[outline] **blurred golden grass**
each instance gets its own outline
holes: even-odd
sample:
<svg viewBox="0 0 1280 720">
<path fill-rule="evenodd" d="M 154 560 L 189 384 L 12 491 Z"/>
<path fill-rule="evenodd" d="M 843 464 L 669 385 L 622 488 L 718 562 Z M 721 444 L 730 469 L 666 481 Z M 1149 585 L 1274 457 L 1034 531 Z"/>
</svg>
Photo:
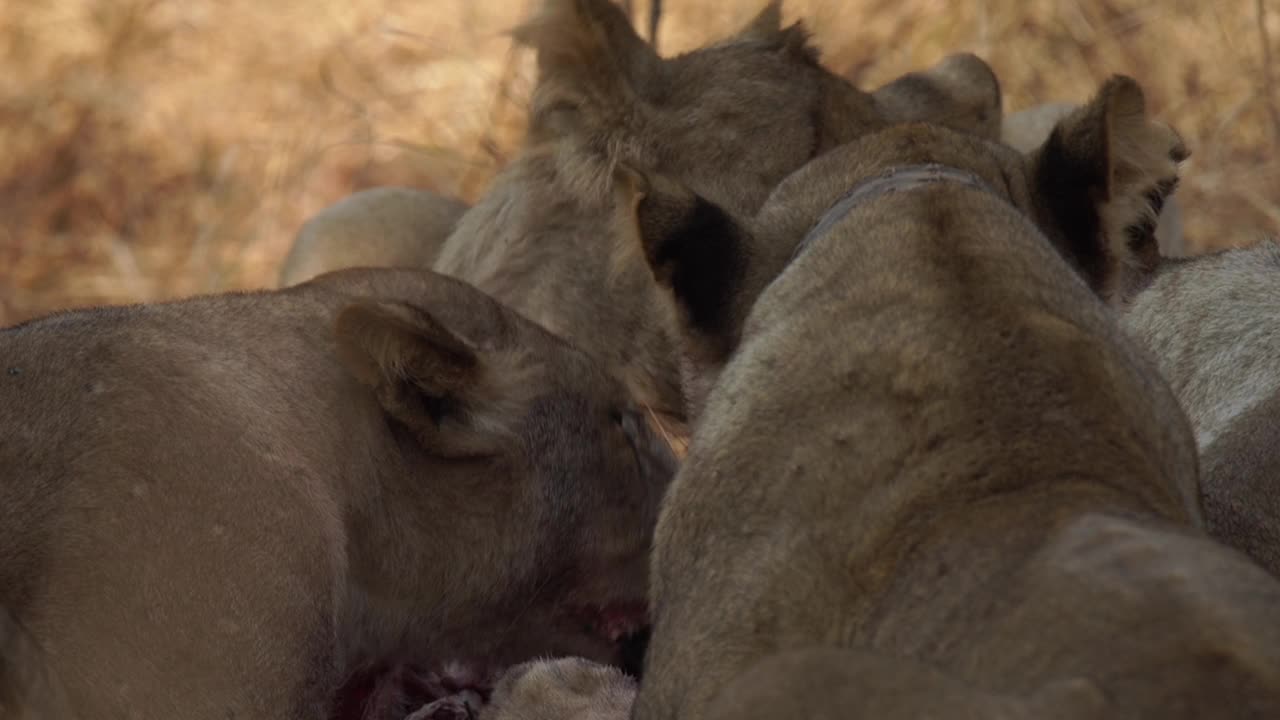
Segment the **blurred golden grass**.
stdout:
<svg viewBox="0 0 1280 720">
<path fill-rule="evenodd" d="M 356 189 L 381 184 L 413 184 L 474 200 L 518 144 L 533 70 L 528 52 L 512 50 L 503 33 L 528 12 L 530 0 L 182 0 L 5 0 L 0 10 L 0 190 L 0 326 L 67 306 L 160 299 L 223 289 L 270 286 L 295 229 L 307 216 Z M 1153 110 L 1181 130 L 1193 151 L 1182 188 L 1187 234 L 1196 249 L 1244 244 L 1280 230 L 1280 173 L 1273 159 L 1280 144 L 1280 113 L 1275 80 L 1280 11 L 1263 0 L 989 0 L 961 5 L 940 0 L 785 0 L 786 15 L 807 18 L 828 64 L 867 88 L 960 49 L 974 50 L 992 63 L 1004 86 L 1006 112 L 1049 100 L 1083 100 L 1111 72 L 1131 74 L 1144 85 Z M 726 34 L 757 12 L 764 0 L 665 0 L 660 41 L 663 54 L 673 54 Z M 637 14 L 647 13 L 647 0 L 636 0 Z"/>
</svg>

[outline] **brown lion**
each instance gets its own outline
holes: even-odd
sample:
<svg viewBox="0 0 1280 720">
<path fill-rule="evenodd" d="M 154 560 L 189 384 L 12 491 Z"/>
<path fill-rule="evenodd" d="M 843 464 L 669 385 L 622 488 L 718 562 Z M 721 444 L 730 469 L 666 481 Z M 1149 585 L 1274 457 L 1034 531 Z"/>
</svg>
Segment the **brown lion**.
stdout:
<svg viewBox="0 0 1280 720">
<path fill-rule="evenodd" d="M 1280 583 L 1242 555 L 1211 540 L 1202 527 L 1195 444 L 1185 416 L 1148 355 L 1124 333 L 1100 297 L 1118 304 L 1154 247 L 1154 212 L 1186 152 L 1175 131 L 1149 119 L 1139 85 L 1117 76 L 1091 101 L 1059 122 L 1041 147 L 1025 156 L 1001 144 L 927 124 L 892 126 L 814 160 L 779 186 L 755 218 L 743 221 L 706 198 L 656 181 L 641 183 L 637 222 L 645 257 L 677 303 L 703 382 L 690 451 L 664 500 L 656 534 L 650 597 L 654 625 L 633 720 L 682 720 L 859 716 L 912 719 L 928 712 L 958 717 L 1191 717 L 1280 717 Z M 837 686 L 810 682 L 820 671 Z"/>
<path fill-rule="evenodd" d="M 467 284 L 426 271 L 354 270 L 330 274 L 286 290 L 208 296 L 168 303 L 64 312 L 0 331 L 0 599 L 25 641 L 0 645 L 0 704 L 8 712 L 33 682 L 56 678 L 77 718 L 327 718 L 339 683 L 368 662 L 396 660 L 500 666 L 547 655 L 573 655 L 618 663 L 621 622 L 641 623 L 652 525 L 675 462 L 620 383 L 595 361 Z"/>
<path fill-rule="evenodd" d="M 682 416 L 684 402 L 677 347 L 678 330 L 670 303 L 641 261 L 613 263 L 617 247 L 625 241 L 631 209 L 615 172 L 622 163 L 667 174 L 723 207 L 745 215 L 755 211 L 778 182 L 807 161 L 855 137 L 888 124 L 898 114 L 937 119 L 995 137 L 999 126 L 999 87 L 988 67 L 972 55 L 959 57 L 870 94 L 823 68 L 802 22 L 782 27 L 779 2 L 773 2 L 737 33 L 717 43 L 676 57 L 662 58 L 635 33 L 622 11 L 608 0 L 547 0 L 541 12 L 515 35 L 536 51 L 540 76 L 533 97 L 527 146 L 447 239 L 434 268 L 473 283 L 609 364 L 624 368 L 624 377 L 636 400 L 666 415 Z M 968 91 L 949 91 L 950 85 L 963 82 Z"/>
</svg>

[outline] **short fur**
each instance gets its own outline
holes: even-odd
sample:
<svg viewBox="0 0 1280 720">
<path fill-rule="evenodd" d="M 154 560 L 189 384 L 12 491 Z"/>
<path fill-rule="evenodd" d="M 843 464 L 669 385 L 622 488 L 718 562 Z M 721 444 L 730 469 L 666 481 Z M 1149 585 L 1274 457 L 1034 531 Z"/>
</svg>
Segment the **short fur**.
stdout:
<svg viewBox="0 0 1280 720">
<path fill-rule="evenodd" d="M 1147 218 L 1177 181 L 1177 162 L 1187 152 L 1176 132 L 1147 116 L 1133 117 L 1134 108 L 1143 109 L 1142 89 L 1131 79 L 1118 75 L 1104 83 L 1095 98 L 1050 135 L 1045 144 L 1019 159 L 1015 170 L 999 169 L 1000 183 L 1019 195 L 1037 225 L 1097 292 L 1117 304 L 1125 297 L 1117 288 L 1138 286 L 1147 275 L 1135 268 L 1149 248 L 1129 241 L 1147 230 Z M 711 244 L 738 251 L 705 259 L 705 267 L 693 275 L 700 287 L 719 286 L 718 302 L 701 305 L 677 302 L 684 335 L 683 371 L 690 411 L 694 417 L 709 388 L 705 368 L 723 364 L 755 299 L 791 259 L 797 239 L 808 231 L 825 210 L 830 197 L 838 197 L 872 159 L 842 157 L 844 171 L 829 173 L 822 193 L 795 182 L 783 182 L 772 195 L 768 207 L 754 218 L 738 217 L 669 178 L 632 171 L 636 229 L 656 278 L 670 286 L 673 269 L 662 264 L 655 251 L 668 258 L 687 254 L 672 245 L 696 235 L 700 240 L 688 244 L 693 257 L 703 258 L 698 248 Z M 874 150 L 899 164 L 938 162 L 937 147 L 916 149 L 908 136 Z M 949 135 L 948 150 L 965 159 L 974 153 L 987 154 L 990 143 L 969 133 Z M 688 315 L 693 309 L 705 316 L 718 314 L 718 327 L 709 332 Z M 1128 155 L 1129 146 L 1153 147 L 1164 142 L 1164 156 Z M 721 224 L 718 233 L 684 231 L 713 217 Z M 1123 183 L 1110 168 L 1127 167 Z M 638 243 L 629 250 L 637 255 Z M 1116 114 L 1127 118 L 1119 124 Z"/>
<path fill-rule="evenodd" d="M 1280 712 L 1280 584 L 1240 554 L 1209 539 L 1201 529 L 1195 448 L 1188 423 L 1151 362 L 1098 299 L 1130 261 L 1131 246 L 1107 241 L 1118 210 L 1175 166 L 1181 145 L 1160 126 L 1144 119 L 1133 80 L 1114 78 L 1082 112 L 1064 119 L 1044 146 L 1025 158 L 1002 145 L 926 125 L 899 126 L 866 137 L 810 163 L 781 184 L 756 218 L 749 243 L 727 246 L 750 279 L 758 262 L 780 262 L 753 302 L 717 298 L 715 306 L 746 309 L 729 357 L 711 376 L 688 454 L 663 504 L 655 539 L 651 592 L 654 626 L 633 720 L 860 716 L 915 718 L 940 709 L 929 696 L 947 693 L 946 717 L 986 717 L 989 710 L 1065 691 L 1051 706 L 1068 718 L 1204 718 L 1230 707 L 1233 718 L 1273 718 Z M 851 187 L 899 167 L 929 162 L 980 177 L 987 189 L 948 180 L 883 193 L 854 207 L 788 262 L 800 240 Z M 811 689 L 814 669 L 798 659 L 784 678 L 752 667 L 788 652 L 836 651 L 818 662 L 835 681 L 852 683 L 780 705 L 754 706 L 738 697 L 749 677 L 760 693 Z M 847 650 L 884 656 L 899 668 L 844 656 Z M 1080 213 L 1092 214 L 1094 231 L 1082 232 Z M 898 697 L 875 699 L 887 682 Z M 706 301 L 674 292 L 677 303 Z M 1056 182 L 1058 172 L 1082 182 Z M 645 235 L 646 250 L 662 240 Z"/>
<path fill-rule="evenodd" d="M 516 38 L 536 50 L 539 76 L 532 103 L 528 145 L 449 238 L 434 269 L 468 280 L 605 361 L 623 367 L 627 383 L 637 400 L 666 415 L 679 415 L 684 404 L 678 366 L 676 321 L 665 295 L 657 289 L 642 262 L 613 266 L 614 250 L 626 240 L 622 218 L 631 210 L 619 196 L 617 172 L 620 163 L 668 174 L 732 212 L 752 214 L 775 184 L 810 158 L 890 121 L 875 99 L 822 67 L 802 23 L 782 27 L 778 2 L 771 3 L 738 33 L 710 46 L 672 58 L 661 58 L 633 30 L 621 10 L 608 0 L 546 0 L 540 12 L 516 32 Z M 914 117 L 957 117 L 975 98 L 938 92 L 894 104 Z M 998 85 L 988 88 L 998 103 Z"/>
<path fill-rule="evenodd" d="M 326 208 L 308 220 L 298 232 L 280 270 L 279 285 L 286 288 L 330 271 L 359 267 L 392 267 L 425 269 L 431 266 L 445 241 L 469 206 L 459 200 L 430 191 L 404 187 L 378 187 L 357 192 Z"/>
<path fill-rule="evenodd" d="M 425 271 L 353 270 L 330 274 L 282 291 L 208 296 L 170 303 L 66 312 L 0 331 L 0 600 L 37 644 L 80 718 L 319 718 L 345 674 L 367 660 L 459 658 L 504 665 L 551 653 L 617 660 L 616 644 L 585 630 L 579 608 L 643 599 L 652 524 L 674 460 L 629 402 L 624 388 L 589 358 L 466 284 Z"/>
<path fill-rule="evenodd" d="M 1154 234 L 1159 211 L 1178 183 L 1178 164 L 1190 155 L 1178 132 L 1166 124 L 1152 121 L 1147 115 L 1144 94 L 1131 83 L 1113 80 L 1104 84 L 1094 100 L 1060 119 L 1039 150 L 1031 154 L 1041 216 L 1052 215 L 1061 231 L 1047 231 L 1054 243 L 1072 245 L 1074 265 L 1103 297 L 1114 303 L 1132 294 L 1146 282 L 1159 260 L 1158 243 Z M 1038 167 L 1036 158 L 1046 153 L 1055 159 L 1051 166 Z M 1087 187 L 1097 196 L 1086 199 L 1073 189 Z M 1095 243 L 1081 242 L 1089 234 L 1097 238 Z M 1085 153 L 1076 157 L 1071 148 L 1084 148 Z M 1119 259 L 1118 273 L 1107 271 Z M 1105 147 L 1106 153 L 1096 153 L 1095 148 Z M 1100 198 L 1102 210 L 1094 216 Z"/>
<path fill-rule="evenodd" d="M 1164 262 L 1148 286 L 1123 309 L 1123 327 L 1150 349 L 1190 419 L 1202 457 L 1203 490 L 1208 527 L 1215 536 L 1242 550 L 1280 577 L 1280 443 L 1275 431 L 1280 425 L 1280 242 L 1267 240 L 1248 248 L 1230 249 L 1185 260 Z"/>
<path fill-rule="evenodd" d="M 1207 528 L 1212 536 L 1246 553 L 1275 576 L 1280 577 L 1280 392 L 1275 391 L 1249 410 L 1240 414 L 1216 441 L 1201 450 L 1202 493 Z"/>
<path fill-rule="evenodd" d="M 929 122 L 990 139 L 1000 139 L 1003 118 L 1001 89 L 997 78 L 988 64 L 972 53 L 956 53 L 947 56 L 927 71 L 909 73 L 873 91 L 873 97 L 884 115 L 898 122 Z"/>
<path fill-rule="evenodd" d="M 1105 701 L 1096 687 L 1082 678 L 1056 683 L 1026 695 L 984 691 L 920 662 L 863 650 L 823 648 L 809 648 L 778 653 L 763 660 L 727 687 L 710 718 L 714 720 L 771 720 L 775 718 L 911 720 L 1081 720 L 1104 717 Z"/>
<path fill-rule="evenodd" d="M 534 661 L 511 669 L 497 685 L 490 703 L 480 713 L 479 720 L 627 720 L 636 692 L 636 681 L 614 668 L 576 658 L 567 658 L 553 661 Z"/>
<path fill-rule="evenodd" d="M 5 607 L 0 606 L 0 717 L 10 720 L 81 720 L 69 708 L 66 690 L 60 678 L 51 671 L 46 653 Z"/>
<path fill-rule="evenodd" d="M 1028 153 L 1043 144 L 1058 122 L 1076 110 L 1078 105 L 1071 103 L 1046 103 L 1009 115 L 1003 119 L 1001 140 L 1020 152 Z M 1159 212 L 1155 229 L 1155 234 L 1160 255 L 1167 257 L 1181 257 L 1188 254 L 1183 231 L 1181 204 L 1175 194 L 1169 194 Z"/>
</svg>

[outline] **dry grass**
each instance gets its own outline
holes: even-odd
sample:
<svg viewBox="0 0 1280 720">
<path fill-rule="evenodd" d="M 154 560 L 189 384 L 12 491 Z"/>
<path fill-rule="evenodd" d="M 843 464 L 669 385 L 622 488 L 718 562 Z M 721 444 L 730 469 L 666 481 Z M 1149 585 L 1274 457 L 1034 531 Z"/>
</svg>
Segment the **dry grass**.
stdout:
<svg viewBox="0 0 1280 720">
<path fill-rule="evenodd" d="M 5 0 L 0 10 L 0 232 L 0 326 L 66 306 L 165 298 L 200 292 L 270 285 L 293 232 L 305 217 L 355 189 L 381 184 L 412 184 L 475 199 L 519 140 L 532 69 L 527 53 L 513 53 L 502 33 L 527 12 L 525 0 L 311 0 Z M 1244 244 L 1280 229 L 1280 167 L 1271 161 L 1280 143 L 1276 56 L 1280 51 L 1280 11 L 1263 0 L 993 0 L 961 6 L 941 0 L 786 0 L 787 15 L 808 17 L 830 65 L 867 87 L 958 49 L 972 49 L 991 61 L 1006 88 L 1007 111 L 1044 100 L 1084 99 L 1110 72 L 1131 73 L 1146 87 L 1154 110 L 1181 130 L 1194 152 L 1183 188 L 1188 234 L 1197 248 Z M 666 0 L 661 32 L 663 53 L 676 53 L 727 32 L 755 12 L 763 0 Z"/>
</svg>

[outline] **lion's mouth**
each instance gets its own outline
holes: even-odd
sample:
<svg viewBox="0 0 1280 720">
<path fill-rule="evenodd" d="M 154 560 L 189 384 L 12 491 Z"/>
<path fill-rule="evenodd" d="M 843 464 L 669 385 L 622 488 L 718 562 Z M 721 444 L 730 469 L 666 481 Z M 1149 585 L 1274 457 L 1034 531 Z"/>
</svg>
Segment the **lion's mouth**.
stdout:
<svg viewBox="0 0 1280 720">
<path fill-rule="evenodd" d="M 471 660 L 452 660 L 445 662 L 402 662 L 374 664 L 352 673 L 337 693 L 329 720 L 402 720 L 428 705 L 470 693 L 481 703 L 488 703 L 495 684 L 507 668 Z M 564 622 L 594 642 L 614 648 L 619 669 L 637 678 L 641 675 L 643 659 L 648 640 L 647 607 L 642 601 L 622 601 L 596 605 L 575 606 L 566 612 Z M 440 717 L 454 717 L 445 711 Z"/>
<path fill-rule="evenodd" d="M 570 615 L 582 625 L 583 632 L 611 643 L 617 643 L 629 636 L 637 634 L 647 626 L 647 607 L 644 602 L 630 601 L 605 604 L 580 606 L 572 610 Z"/>
</svg>

